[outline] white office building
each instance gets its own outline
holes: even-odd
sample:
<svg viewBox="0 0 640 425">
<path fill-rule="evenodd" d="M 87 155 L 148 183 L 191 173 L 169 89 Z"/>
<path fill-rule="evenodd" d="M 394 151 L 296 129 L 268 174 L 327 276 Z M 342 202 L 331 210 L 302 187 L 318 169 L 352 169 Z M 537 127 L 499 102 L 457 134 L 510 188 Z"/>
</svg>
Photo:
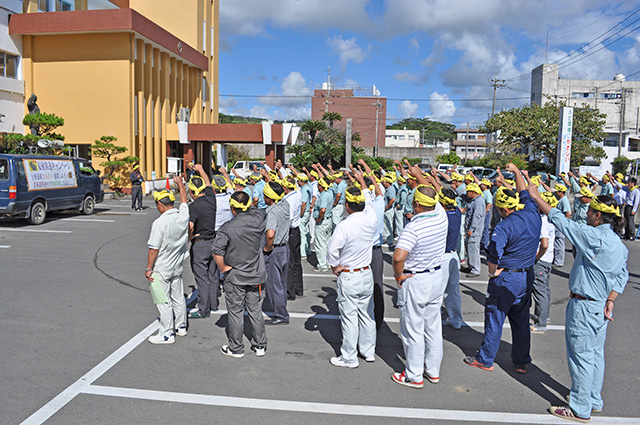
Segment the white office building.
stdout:
<svg viewBox="0 0 640 425">
<path fill-rule="evenodd" d="M 566 101 L 567 106 L 580 107 L 586 105 L 598 109 L 607 116 L 604 130 L 607 135 L 605 142 L 601 145 L 605 150 L 607 157 L 601 160 L 601 166 L 603 170 L 611 170 L 611 163 L 619 154 L 631 159 L 640 158 L 640 137 L 638 129 L 640 122 L 640 81 L 626 81 L 624 76 L 620 74 L 613 76 L 611 80 L 585 80 L 560 78 L 558 64 L 544 64 L 532 70 L 531 89 L 531 102 L 539 105 L 543 105 L 553 100 Z M 622 138 L 622 143 L 619 148 L 619 139 Z M 578 164 L 571 164 L 572 168 Z"/>
</svg>

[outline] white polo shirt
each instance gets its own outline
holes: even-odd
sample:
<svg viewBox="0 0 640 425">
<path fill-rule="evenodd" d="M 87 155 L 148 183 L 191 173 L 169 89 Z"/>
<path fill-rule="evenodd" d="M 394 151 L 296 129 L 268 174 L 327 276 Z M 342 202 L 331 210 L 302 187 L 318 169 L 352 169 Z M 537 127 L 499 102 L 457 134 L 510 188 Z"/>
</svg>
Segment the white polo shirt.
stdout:
<svg viewBox="0 0 640 425">
<path fill-rule="evenodd" d="M 290 219 L 291 223 L 290 227 L 293 228 L 299 227 L 300 221 L 300 216 L 302 205 L 302 195 L 300 190 L 295 190 L 285 195 L 284 199 L 289 203 L 290 209 Z"/>
<path fill-rule="evenodd" d="M 396 249 L 403 249 L 409 253 L 405 262 L 405 269 L 415 272 L 431 269 L 441 265 L 446 247 L 446 243 L 448 228 L 448 221 L 446 212 L 442 206 L 438 203 L 433 211 L 425 212 L 414 215 L 411 221 L 406 225 L 397 242 Z"/>
<path fill-rule="evenodd" d="M 372 248 L 378 222 L 375 210 L 371 204 L 367 203 L 363 211 L 351 214 L 337 225 L 329 241 L 327 259 L 330 266 L 335 267 L 340 265 L 349 269 L 362 268 L 370 265 L 372 258 Z"/>
</svg>

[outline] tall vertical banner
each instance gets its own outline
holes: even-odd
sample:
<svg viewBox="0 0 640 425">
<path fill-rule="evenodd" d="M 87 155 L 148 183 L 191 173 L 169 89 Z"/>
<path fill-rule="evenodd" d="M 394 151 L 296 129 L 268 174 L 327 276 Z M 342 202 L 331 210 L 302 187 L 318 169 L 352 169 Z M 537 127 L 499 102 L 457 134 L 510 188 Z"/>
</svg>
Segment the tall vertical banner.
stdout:
<svg viewBox="0 0 640 425">
<path fill-rule="evenodd" d="M 572 107 L 562 107 L 560 113 L 560 118 L 559 133 L 557 149 L 556 172 L 556 176 L 563 172 L 568 173 L 570 169 L 571 146 L 572 138 L 573 116 L 574 111 Z"/>
</svg>

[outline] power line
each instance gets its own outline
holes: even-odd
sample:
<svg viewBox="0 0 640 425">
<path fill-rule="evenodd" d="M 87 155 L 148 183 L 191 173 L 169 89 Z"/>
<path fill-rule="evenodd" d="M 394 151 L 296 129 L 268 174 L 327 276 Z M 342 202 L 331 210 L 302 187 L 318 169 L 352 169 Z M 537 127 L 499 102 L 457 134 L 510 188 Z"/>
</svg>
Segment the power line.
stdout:
<svg viewBox="0 0 640 425">
<path fill-rule="evenodd" d="M 419 98 L 386 98 L 387 101 L 401 101 L 424 102 L 445 102 L 449 101 L 468 102 L 483 102 L 492 101 L 494 98 L 461 98 L 441 99 Z M 323 98 L 323 96 L 305 95 L 268 95 L 246 94 L 219 94 L 219 97 L 255 98 L 272 98 L 279 99 L 277 98 L 285 99 L 289 98 L 294 99 L 298 98 L 302 99 Z M 509 98 L 497 98 L 496 101 L 505 101 L 529 99 L 525 97 L 513 97 Z M 354 99 L 365 98 L 363 97 L 351 97 Z M 354 106 L 347 104 L 340 104 L 347 106 Z"/>
</svg>

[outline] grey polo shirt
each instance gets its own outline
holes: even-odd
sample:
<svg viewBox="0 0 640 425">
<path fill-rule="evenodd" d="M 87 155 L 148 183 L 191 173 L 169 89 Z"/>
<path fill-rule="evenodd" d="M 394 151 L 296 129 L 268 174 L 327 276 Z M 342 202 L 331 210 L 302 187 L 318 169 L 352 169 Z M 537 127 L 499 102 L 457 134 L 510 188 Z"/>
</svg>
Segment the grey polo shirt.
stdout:
<svg viewBox="0 0 640 425">
<path fill-rule="evenodd" d="M 212 249 L 214 254 L 223 256 L 225 264 L 233 268 L 225 275 L 225 281 L 238 285 L 256 285 L 266 282 L 266 271 L 263 256 L 261 252 L 263 247 L 262 239 L 265 231 L 265 225 L 262 211 L 252 206 L 248 211 L 239 213 L 231 220 L 223 224 L 217 232 Z"/>
<path fill-rule="evenodd" d="M 284 199 L 267 207 L 266 212 L 266 231 L 271 230 L 275 230 L 275 237 L 273 243 L 274 246 L 288 243 L 289 238 L 290 218 L 290 204 Z"/>
</svg>

